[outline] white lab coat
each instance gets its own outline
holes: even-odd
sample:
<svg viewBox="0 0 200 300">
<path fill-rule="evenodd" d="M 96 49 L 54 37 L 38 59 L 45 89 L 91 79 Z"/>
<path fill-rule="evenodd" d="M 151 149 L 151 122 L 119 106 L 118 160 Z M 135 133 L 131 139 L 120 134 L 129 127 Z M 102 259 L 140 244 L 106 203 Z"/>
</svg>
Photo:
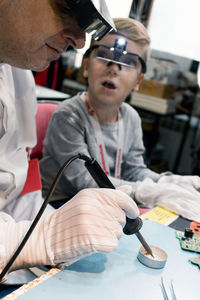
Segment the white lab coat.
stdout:
<svg viewBox="0 0 200 300">
<path fill-rule="evenodd" d="M 5 212 L 12 216 L 17 221 L 25 219 L 33 219 L 41 206 L 43 201 L 40 191 L 35 192 L 21 196 L 19 196 L 23 188 L 26 178 L 28 166 L 27 152 L 27 148 L 31 149 L 36 143 L 36 127 L 35 118 L 37 106 L 35 91 L 35 82 L 31 71 L 16 68 L 6 64 L 0 64 L 0 210 Z M 45 214 L 52 210 L 52 208 L 48 207 Z"/>
<path fill-rule="evenodd" d="M 2 63 L 0 66 L 0 210 L 7 204 L 19 195 L 23 188 L 26 178 L 28 165 L 26 148 L 28 147 L 32 148 L 36 143 L 36 130 L 35 125 L 36 103 L 34 81 L 33 77 L 30 71 L 18 69 Z"/>
</svg>

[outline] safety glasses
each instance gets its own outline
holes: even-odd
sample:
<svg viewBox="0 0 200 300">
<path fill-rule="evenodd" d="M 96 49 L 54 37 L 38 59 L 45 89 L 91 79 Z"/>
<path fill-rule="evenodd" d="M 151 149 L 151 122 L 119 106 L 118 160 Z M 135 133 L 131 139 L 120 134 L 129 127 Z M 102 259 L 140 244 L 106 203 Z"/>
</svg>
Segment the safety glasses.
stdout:
<svg viewBox="0 0 200 300">
<path fill-rule="evenodd" d="M 108 9 L 104 0 L 66 0 L 67 5 L 70 9 L 73 14 L 76 18 L 81 29 L 92 36 L 95 40 L 99 40 L 101 39 L 108 33 L 112 30 L 115 30 L 115 27 L 110 15 Z"/>
<path fill-rule="evenodd" d="M 134 69 L 142 73 L 146 73 L 146 64 L 144 60 L 137 54 L 125 51 L 125 50 L 113 47 L 108 47 L 104 45 L 92 45 L 86 52 L 84 57 L 88 57 L 93 50 L 94 52 L 94 56 L 99 59 L 107 62 L 111 62 L 130 68 L 130 69 Z"/>
</svg>

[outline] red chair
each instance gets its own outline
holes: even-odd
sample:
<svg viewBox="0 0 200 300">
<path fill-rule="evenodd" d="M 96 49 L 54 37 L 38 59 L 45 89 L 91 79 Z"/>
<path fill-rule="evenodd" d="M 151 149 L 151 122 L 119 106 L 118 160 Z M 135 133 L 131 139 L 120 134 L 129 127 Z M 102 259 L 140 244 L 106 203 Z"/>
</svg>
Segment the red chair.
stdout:
<svg viewBox="0 0 200 300">
<path fill-rule="evenodd" d="M 36 122 L 37 138 L 37 143 L 35 147 L 33 148 L 31 153 L 30 156 L 31 159 L 37 158 L 40 159 L 42 158 L 43 144 L 44 139 L 46 134 L 46 131 L 48 127 L 48 125 L 53 113 L 60 102 L 52 101 L 38 101 L 37 106 Z"/>
</svg>

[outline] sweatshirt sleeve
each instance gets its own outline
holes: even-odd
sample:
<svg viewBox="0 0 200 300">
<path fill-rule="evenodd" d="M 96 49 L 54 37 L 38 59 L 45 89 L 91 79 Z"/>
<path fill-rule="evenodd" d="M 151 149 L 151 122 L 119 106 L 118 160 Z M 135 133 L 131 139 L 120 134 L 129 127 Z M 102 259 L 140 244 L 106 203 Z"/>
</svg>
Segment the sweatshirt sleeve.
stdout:
<svg viewBox="0 0 200 300">
<path fill-rule="evenodd" d="M 88 134 L 84 131 L 88 130 L 84 125 L 82 120 L 77 112 L 73 112 L 69 107 L 67 111 L 59 111 L 53 115 L 52 119 L 47 132 L 44 145 L 44 154 L 43 158 L 40 162 L 40 168 L 42 176 L 43 187 L 48 186 L 64 163 L 73 156 L 79 153 L 85 154 L 90 157 L 91 155 L 86 141 Z M 57 191 L 60 191 L 60 195 L 66 194 L 71 197 L 76 194 L 80 190 L 89 187 L 98 187 L 84 165 L 84 161 L 77 159 L 68 166 L 57 186 Z"/>
</svg>

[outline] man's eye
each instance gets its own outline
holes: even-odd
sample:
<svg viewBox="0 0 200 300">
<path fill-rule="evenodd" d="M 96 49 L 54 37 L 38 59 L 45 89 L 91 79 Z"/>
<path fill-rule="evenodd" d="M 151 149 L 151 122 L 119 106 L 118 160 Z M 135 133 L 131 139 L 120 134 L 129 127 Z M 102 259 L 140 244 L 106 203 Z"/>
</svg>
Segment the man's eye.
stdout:
<svg viewBox="0 0 200 300">
<path fill-rule="evenodd" d="M 56 6 L 58 14 L 61 18 L 66 18 L 66 15 L 70 16 L 71 14 L 73 15 L 71 10 L 68 6 L 67 8 L 67 5 L 62 3 L 64 1 L 57 1 Z"/>
</svg>

